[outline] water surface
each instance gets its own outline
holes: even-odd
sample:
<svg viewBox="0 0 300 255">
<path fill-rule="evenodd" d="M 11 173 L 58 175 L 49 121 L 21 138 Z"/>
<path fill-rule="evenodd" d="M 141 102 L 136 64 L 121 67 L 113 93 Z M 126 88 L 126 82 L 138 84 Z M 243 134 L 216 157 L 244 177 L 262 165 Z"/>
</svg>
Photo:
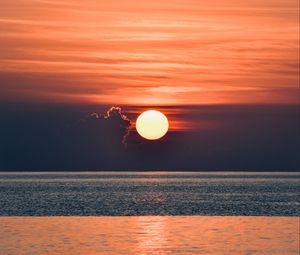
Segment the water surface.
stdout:
<svg viewBox="0 0 300 255">
<path fill-rule="evenodd" d="M 299 217 L 235 217 L 223 216 L 219 217 L 209 216 L 162 216 L 102 217 L 72 217 L 0 217 L 0 254 L 13 255 L 52 254 L 60 255 L 79 254 L 91 254 L 95 255 L 130 254 L 148 255 L 159 254 L 183 254 L 227 255 L 256 254 L 285 255 L 299 254 Z"/>
<path fill-rule="evenodd" d="M 299 184 L 299 173 L 276 173 L 222 172 L 109 172 L 34 173 L 25 172 L 21 173 L 0 173 L 0 215 L 7 216 L 26 216 L 95 215 L 121 216 L 126 215 L 195 215 L 251 215 L 293 216 L 300 215 L 299 200 L 300 185 Z"/>
</svg>

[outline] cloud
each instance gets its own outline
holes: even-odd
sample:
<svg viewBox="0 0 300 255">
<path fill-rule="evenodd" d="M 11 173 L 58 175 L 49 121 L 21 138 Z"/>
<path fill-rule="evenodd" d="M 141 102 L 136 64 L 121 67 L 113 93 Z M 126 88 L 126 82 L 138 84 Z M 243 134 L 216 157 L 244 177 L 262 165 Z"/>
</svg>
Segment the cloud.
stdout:
<svg viewBox="0 0 300 255">
<path fill-rule="evenodd" d="M 124 165 L 126 161 L 127 142 L 126 139 L 131 128 L 131 121 L 122 111 L 121 107 L 110 107 L 106 112 L 104 106 L 99 106 L 100 111 L 92 113 L 90 109 L 88 115 L 74 106 L 68 110 L 62 106 L 57 108 L 49 107 L 46 111 L 38 109 L 24 109 L 15 111 L 11 108 L 7 113 L 0 112 L 4 124 L 0 126 L 0 170 L 6 166 L 9 168 L 23 168 L 38 169 L 44 166 L 47 170 L 58 169 L 65 169 L 69 168 L 74 170 L 83 168 L 90 169 L 102 168 L 107 169 L 111 166 L 115 167 Z"/>
<path fill-rule="evenodd" d="M 82 132 L 86 132 L 88 135 L 91 131 L 96 136 L 101 138 L 101 143 L 104 143 L 106 140 L 108 143 L 121 144 L 126 145 L 126 139 L 129 134 L 131 127 L 132 122 L 126 115 L 122 113 L 122 108 L 114 106 L 110 108 L 103 114 L 96 112 L 90 114 L 86 117 L 80 120 L 75 127 L 70 127 L 75 129 L 75 133 L 78 132 L 82 134 Z"/>
<path fill-rule="evenodd" d="M 124 108 L 101 106 L 68 105 L 20 107 L 20 105 L 13 105 L 10 109 L 0 110 L 0 170 L 8 171 L 12 169 L 19 170 L 37 170 L 41 171 L 52 170 L 81 170 L 85 171 L 94 170 L 178 170 L 182 171 L 205 170 L 299 170 L 299 146 L 298 142 L 299 118 L 299 105 L 229 105 L 164 107 L 160 109 L 166 113 L 171 120 L 188 120 L 192 125 L 193 129 L 172 130 L 162 139 L 155 141 L 148 141 L 141 138 L 132 128 L 131 120 L 135 119 L 144 108 L 126 106 L 126 117 L 124 113 Z"/>
<path fill-rule="evenodd" d="M 89 115 L 87 120 L 86 121 L 90 122 L 90 121 L 95 123 L 95 125 L 102 129 L 105 128 L 106 131 L 109 131 L 114 132 L 114 136 L 118 138 L 116 139 L 122 138 L 121 140 L 122 144 L 126 145 L 126 139 L 129 134 L 131 127 L 131 121 L 126 115 L 122 113 L 122 109 L 119 107 L 112 106 L 104 115 L 102 115 L 96 112 Z"/>
<path fill-rule="evenodd" d="M 298 101 L 296 96 L 299 82 L 298 63 L 299 39 L 298 8 L 296 0 L 258 0 L 250 1 L 228 0 L 214 0 L 209 3 L 201 3 L 197 0 L 181 1 L 136 1 L 128 0 L 122 1 L 71 0 L 67 1 L 49 0 L 15 0 L 1 2 L 0 18 L 0 91 L 0 100 L 8 102 L 71 102 L 111 104 L 177 104 L 242 103 L 289 103 Z M 286 93 L 282 95 L 277 89 L 292 88 L 296 93 Z M 260 89 L 266 89 L 262 94 Z"/>
<path fill-rule="evenodd" d="M 85 166 L 93 168 L 99 166 L 106 167 L 110 165 L 116 165 L 124 163 L 124 154 L 126 150 L 127 141 L 126 140 L 131 128 L 131 120 L 125 115 L 123 113 L 121 108 L 113 106 L 105 112 L 94 112 L 86 116 L 73 124 L 69 124 L 68 128 L 65 129 L 60 132 L 60 138 L 56 138 L 52 147 L 53 149 L 53 154 L 56 159 L 59 158 L 58 162 L 62 162 L 62 166 L 74 163 L 73 168 Z M 61 158 L 58 154 L 61 154 Z"/>
</svg>

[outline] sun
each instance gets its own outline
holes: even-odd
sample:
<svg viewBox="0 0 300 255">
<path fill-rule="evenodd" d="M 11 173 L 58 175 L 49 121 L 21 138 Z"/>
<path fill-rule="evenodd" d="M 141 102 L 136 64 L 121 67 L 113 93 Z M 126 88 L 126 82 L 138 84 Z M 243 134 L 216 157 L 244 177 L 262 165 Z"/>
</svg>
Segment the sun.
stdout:
<svg viewBox="0 0 300 255">
<path fill-rule="evenodd" d="M 151 140 L 155 140 L 159 139 L 164 136 L 167 132 L 169 128 L 169 123 L 167 118 L 164 114 L 159 111 L 153 110 L 148 110 L 139 115 L 136 122 L 136 129 L 139 135 L 146 139 Z"/>
</svg>

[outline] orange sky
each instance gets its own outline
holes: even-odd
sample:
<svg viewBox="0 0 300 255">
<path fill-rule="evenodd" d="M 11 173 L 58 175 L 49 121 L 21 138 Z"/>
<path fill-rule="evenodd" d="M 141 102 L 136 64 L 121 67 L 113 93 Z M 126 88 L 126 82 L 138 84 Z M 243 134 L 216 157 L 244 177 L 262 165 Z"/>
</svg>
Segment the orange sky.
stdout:
<svg viewBox="0 0 300 255">
<path fill-rule="evenodd" d="M 299 68 L 299 39 L 298 0 L 213 0 L 209 1 L 191 0 L 150 0 L 139 1 L 127 0 L 118 1 L 78 0 L 0 0 L 0 101 L 25 101 L 78 102 L 120 104 L 204 104 L 227 103 L 298 103 Z"/>
</svg>

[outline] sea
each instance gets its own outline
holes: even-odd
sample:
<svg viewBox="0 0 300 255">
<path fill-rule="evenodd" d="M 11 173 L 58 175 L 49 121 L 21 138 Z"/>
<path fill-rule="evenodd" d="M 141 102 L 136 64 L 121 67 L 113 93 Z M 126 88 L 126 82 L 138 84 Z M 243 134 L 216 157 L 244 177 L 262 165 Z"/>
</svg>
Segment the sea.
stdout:
<svg viewBox="0 0 300 255">
<path fill-rule="evenodd" d="M 156 172 L 0 172 L 0 255 L 55 254 L 110 254 L 250 254 L 299 254 L 299 229 L 300 203 L 299 199 L 300 189 L 299 173 L 293 172 Z"/>
</svg>

